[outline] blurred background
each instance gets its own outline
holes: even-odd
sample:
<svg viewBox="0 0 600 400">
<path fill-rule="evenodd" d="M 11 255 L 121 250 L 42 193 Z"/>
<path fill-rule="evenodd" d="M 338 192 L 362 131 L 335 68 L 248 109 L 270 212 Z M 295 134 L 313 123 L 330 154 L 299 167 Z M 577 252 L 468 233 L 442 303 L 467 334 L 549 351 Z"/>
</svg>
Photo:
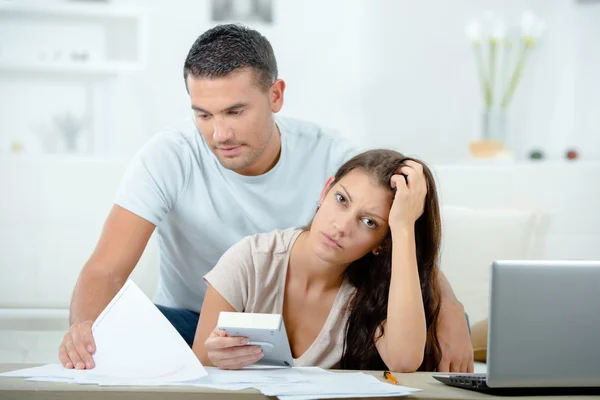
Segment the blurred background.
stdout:
<svg viewBox="0 0 600 400">
<path fill-rule="evenodd" d="M 0 0 L 0 362 L 57 362 L 57 347 L 68 326 L 68 303 L 79 272 L 93 250 L 129 159 L 154 133 L 192 113 L 182 77 L 183 62 L 195 38 L 209 28 L 223 22 L 241 22 L 262 32 L 274 46 L 281 78 L 288 82 L 282 114 L 312 121 L 336 129 L 362 147 L 389 147 L 429 162 L 437 177 L 441 200 L 444 238 L 440 265 L 474 322 L 486 318 L 490 262 L 495 259 L 600 259 L 600 48 L 600 0 L 18 0 Z M 153 239 L 133 273 L 134 280 L 151 298 L 156 287 L 158 271 L 157 248 Z"/>
<path fill-rule="evenodd" d="M 600 2 L 567 0 L 418 0 L 347 0 L 343 1 L 301 0 L 170 0 L 47 1 L 0 0 L 0 155 L 66 153 L 129 158 L 150 135 L 191 112 L 182 77 L 182 65 L 189 48 L 198 35 L 217 23 L 239 21 L 259 30 L 273 43 L 281 76 L 288 84 L 283 114 L 308 119 L 336 129 L 361 144 L 394 147 L 432 162 L 462 162 L 469 158 L 469 143 L 481 138 L 483 101 L 473 49 L 465 31 L 470 22 L 490 11 L 501 17 L 508 28 L 520 25 L 523 12 L 530 11 L 543 20 L 545 28 L 525 66 L 506 119 L 506 144 L 518 159 L 527 159 L 531 150 L 540 150 L 547 159 L 562 160 L 569 148 L 577 149 L 580 159 L 600 159 L 600 77 L 598 73 L 600 62 Z"/>
</svg>

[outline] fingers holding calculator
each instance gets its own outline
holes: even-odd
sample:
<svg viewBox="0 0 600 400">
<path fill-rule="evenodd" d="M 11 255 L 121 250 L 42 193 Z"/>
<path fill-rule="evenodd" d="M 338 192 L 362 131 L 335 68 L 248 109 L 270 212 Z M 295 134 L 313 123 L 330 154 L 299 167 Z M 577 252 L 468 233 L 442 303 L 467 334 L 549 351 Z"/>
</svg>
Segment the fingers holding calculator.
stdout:
<svg viewBox="0 0 600 400">
<path fill-rule="evenodd" d="M 264 355 L 260 346 L 248 344 L 248 338 L 238 336 L 234 337 L 227 336 L 226 332 L 222 331 L 215 327 L 208 339 L 204 342 L 208 357 L 214 366 L 224 369 L 240 369 L 246 366 L 253 364 L 261 359 Z"/>
</svg>

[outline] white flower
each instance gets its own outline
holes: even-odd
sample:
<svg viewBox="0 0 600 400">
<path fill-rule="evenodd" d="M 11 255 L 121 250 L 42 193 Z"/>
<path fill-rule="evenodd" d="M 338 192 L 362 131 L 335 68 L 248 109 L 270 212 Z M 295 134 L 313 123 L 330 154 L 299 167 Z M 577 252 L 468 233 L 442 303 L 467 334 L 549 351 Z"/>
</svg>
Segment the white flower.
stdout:
<svg viewBox="0 0 600 400">
<path fill-rule="evenodd" d="M 466 28 L 466 32 L 467 36 L 471 41 L 474 44 L 478 44 L 481 42 L 482 38 L 482 29 L 480 21 L 475 20 L 468 24 Z"/>
<path fill-rule="evenodd" d="M 507 35 L 507 30 L 506 26 L 502 20 L 498 19 L 495 23 L 491 28 L 490 35 L 490 40 L 493 40 L 498 42 L 501 41 L 505 40 Z"/>
<path fill-rule="evenodd" d="M 489 40 L 494 43 L 504 40 L 506 38 L 507 30 L 506 26 L 501 16 L 491 11 L 485 11 L 482 17 L 482 21 L 486 31 L 486 35 Z"/>
<path fill-rule="evenodd" d="M 541 37 L 545 30 L 545 24 L 542 19 L 538 17 L 530 11 L 524 12 L 521 17 L 521 35 L 527 44 L 534 44 Z"/>
</svg>

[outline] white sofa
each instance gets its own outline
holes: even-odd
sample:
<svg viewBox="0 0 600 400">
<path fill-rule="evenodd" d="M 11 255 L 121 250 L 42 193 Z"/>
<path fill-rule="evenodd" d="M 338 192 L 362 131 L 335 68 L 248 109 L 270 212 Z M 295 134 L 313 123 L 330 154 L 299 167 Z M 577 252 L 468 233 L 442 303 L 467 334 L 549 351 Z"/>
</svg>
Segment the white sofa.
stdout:
<svg viewBox="0 0 600 400">
<path fill-rule="evenodd" d="M 3 193 L 0 211 L 0 362 L 57 362 L 57 347 L 68 326 L 69 299 L 80 269 L 91 253 L 110 207 L 126 162 L 86 158 L 36 158 L 0 157 L 0 187 Z M 512 164 L 485 163 L 435 167 L 443 207 L 444 239 L 441 265 L 473 322 L 487 316 L 488 268 L 491 260 L 501 258 L 535 258 L 600 259 L 600 213 L 596 206 L 599 193 L 600 163 Z M 158 283 L 157 251 L 152 239 L 132 277 L 150 298 Z"/>
</svg>

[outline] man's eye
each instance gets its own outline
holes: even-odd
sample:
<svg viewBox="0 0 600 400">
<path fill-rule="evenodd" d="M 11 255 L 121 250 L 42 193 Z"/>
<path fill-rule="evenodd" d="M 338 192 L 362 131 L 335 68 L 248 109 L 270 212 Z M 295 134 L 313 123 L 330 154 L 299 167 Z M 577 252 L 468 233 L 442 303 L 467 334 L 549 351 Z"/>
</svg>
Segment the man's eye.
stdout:
<svg viewBox="0 0 600 400">
<path fill-rule="evenodd" d="M 205 114 L 197 114 L 196 117 L 201 120 L 205 120 L 209 118 L 209 116 Z"/>
<path fill-rule="evenodd" d="M 363 218 L 362 220 L 363 222 L 368 228 L 373 229 L 377 227 L 377 223 L 374 221 L 368 218 Z"/>
<path fill-rule="evenodd" d="M 233 110 L 229 112 L 230 115 L 234 115 L 238 116 L 242 114 L 243 112 L 243 110 Z"/>
</svg>

